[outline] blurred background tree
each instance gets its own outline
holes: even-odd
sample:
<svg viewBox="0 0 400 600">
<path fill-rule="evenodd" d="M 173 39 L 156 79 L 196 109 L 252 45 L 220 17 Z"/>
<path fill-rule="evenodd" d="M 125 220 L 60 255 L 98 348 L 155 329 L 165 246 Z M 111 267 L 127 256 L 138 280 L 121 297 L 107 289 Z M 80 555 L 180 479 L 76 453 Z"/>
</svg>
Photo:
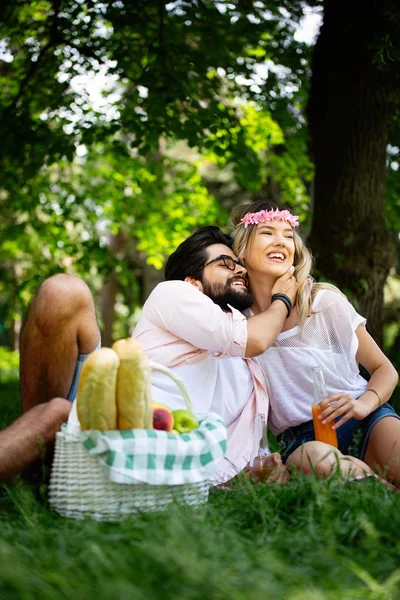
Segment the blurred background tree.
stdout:
<svg viewBox="0 0 400 600">
<path fill-rule="evenodd" d="M 44 277 L 61 270 L 81 274 L 93 288 L 101 315 L 104 343 L 130 333 L 141 306 L 153 285 L 161 279 L 164 259 L 196 226 L 211 222 L 227 228 L 230 209 L 239 202 L 265 198 L 289 205 L 298 213 L 317 259 L 317 275 L 339 284 L 368 319 L 370 330 L 379 342 L 384 331 L 385 349 L 399 362 L 399 293 L 395 267 L 398 250 L 400 180 L 398 171 L 400 82 L 400 10 L 392 0 L 352 0 L 330 3 L 319 0 L 233 0 L 229 1 L 93 0 L 15 0 L 0 7 L 1 34 L 0 57 L 0 198 L 1 344 L 17 347 L 19 322 L 33 291 Z M 298 31 L 309 14 L 321 15 L 323 26 L 314 46 L 301 40 Z M 390 282 L 383 307 L 383 289 L 390 273 Z"/>
</svg>

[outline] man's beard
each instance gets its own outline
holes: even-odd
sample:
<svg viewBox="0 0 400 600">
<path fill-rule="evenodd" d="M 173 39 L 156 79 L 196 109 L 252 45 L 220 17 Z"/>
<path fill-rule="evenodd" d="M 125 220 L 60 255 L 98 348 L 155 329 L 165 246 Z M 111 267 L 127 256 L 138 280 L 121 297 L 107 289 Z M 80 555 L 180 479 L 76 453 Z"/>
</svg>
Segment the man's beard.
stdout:
<svg viewBox="0 0 400 600">
<path fill-rule="evenodd" d="M 225 285 L 219 284 L 212 284 L 206 281 L 203 281 L 203 291 L 211 300 L 225 311 L 229 310 L 229 305 L 238 310 L 243 311 L 253 305 L 253 297 L 249 292 L 244 290 L 239 291 L 231 284 L 237 279 L 243 280 L 242 277 L 234 276 L 228 280 Z"/>
</svg>

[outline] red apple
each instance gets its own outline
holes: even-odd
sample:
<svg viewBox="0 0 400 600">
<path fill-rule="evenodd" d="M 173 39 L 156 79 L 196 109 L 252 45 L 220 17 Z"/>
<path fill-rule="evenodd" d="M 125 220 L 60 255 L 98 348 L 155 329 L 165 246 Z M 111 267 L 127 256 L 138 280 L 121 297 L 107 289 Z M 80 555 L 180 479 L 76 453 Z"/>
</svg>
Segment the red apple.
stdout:
<svg viewBox="0 0 400 600">
<path fill-rule="evenodd" d="M 173 428 L 174 422 L 173 416 L 171 410 L 166 406 L 158 403 L 152 402 L 153 412 L 153 428 L 159 430 L 164 430 L 170 432 Z"/>
</svg>

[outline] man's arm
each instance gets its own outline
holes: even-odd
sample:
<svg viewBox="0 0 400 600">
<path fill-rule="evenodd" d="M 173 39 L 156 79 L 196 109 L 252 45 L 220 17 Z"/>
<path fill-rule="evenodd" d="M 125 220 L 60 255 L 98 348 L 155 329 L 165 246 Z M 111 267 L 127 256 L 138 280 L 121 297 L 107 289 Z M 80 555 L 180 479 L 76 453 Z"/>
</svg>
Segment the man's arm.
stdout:
<svg viewBox="0 0 400 600">
<path fill-rule="evenodd" d="M 151 344 L 158 344 L 158 329 L 172 335 L 168 343 L 177 343 L 181 340 L 193 346 L 193 350 L 198 350 L 212 352 L 218 355 L 243 357 L 247 341 L 247 321 L 245 315 L 236 310 L 225 312 L 206 295 L 191 283 L 182 281 L 168 281 L 160 284 L 155 288 L 144 305 L 141 317 L 134 334 L 147 350 Z"/>
<path fill-rule="evenodd" d="M 247 341 L 245 357 L 255 357 L 264 353 L 272 344 L 280 333 L 288 315 L 286 304 L 280 300 L 276 300 L 264 311 L 248 319 L 247 324 Z M 298 284 L 293 275 L 294 268 L 290 267 L 284 275 L 277 279 L 271 291 L 271 297 L 275 294 L 280 293 L 288 296 L 294 306 L 297 293 Z"/>
<path fill-rule="evenodd" d="M 159 284 L 152 293 L 144 306 L 142 316 L 149 323 L 164 330 L 202 350 L 213 352 L 217 355 L 231 357 L 252 357 L 263 353 L 272 343 L 280 332 L 287 317 L 287 306 L 281 301 L 275 301 L 263 312 L 247 320 L 243 314 L 234 309 L 230 312 L 225 312 L 206 295 L 190 283 L 181 281 L 170 281 Z M 293 269 L 289 269 L 285 275 L 279 278 L 273 288 L 272 293 L 286 293 L 294 303 L 298 285 L 293 276 Z M 140 333 L 137 337 L 140 342 Z M 140 320 L 138 327 L 140 332 Z"/>
<path fill-rule="evenodd" d="M 267 310 L 259 314 L 249 318 L 247 322 L 247 342 L 245 354 L 246 357 L 255 357 L 264 353 L 273 343 L 281 331 L 287 317 L 287 309 L 285 304 L 281 301 L 274 301 Z"/>
</svg>

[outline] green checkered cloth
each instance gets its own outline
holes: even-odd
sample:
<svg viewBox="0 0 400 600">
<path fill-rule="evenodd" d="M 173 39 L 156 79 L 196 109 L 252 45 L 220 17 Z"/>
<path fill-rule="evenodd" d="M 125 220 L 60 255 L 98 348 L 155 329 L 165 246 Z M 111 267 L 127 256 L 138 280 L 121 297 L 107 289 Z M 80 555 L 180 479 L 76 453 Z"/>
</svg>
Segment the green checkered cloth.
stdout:
<svg viewBox="0 0 400 600">
<path fill-rule="evenodd" d="M 171 434 L 165 431 L 144 429 L 135 429 L 103 432 L 96 430 L 83 431 L 78 434 L 81 441 L 90 454 L 97 456 L 106 474 L 113 482 L 126 484 L 177 485 L 200 482 L 211 478 L 215 472 L 217 465 L 224 455 L 227 443 L 227 432 L 223 421 L 215 412 L 204 415 L 197 415 L 200 427 L 187 434 Z"/>
</svg>

